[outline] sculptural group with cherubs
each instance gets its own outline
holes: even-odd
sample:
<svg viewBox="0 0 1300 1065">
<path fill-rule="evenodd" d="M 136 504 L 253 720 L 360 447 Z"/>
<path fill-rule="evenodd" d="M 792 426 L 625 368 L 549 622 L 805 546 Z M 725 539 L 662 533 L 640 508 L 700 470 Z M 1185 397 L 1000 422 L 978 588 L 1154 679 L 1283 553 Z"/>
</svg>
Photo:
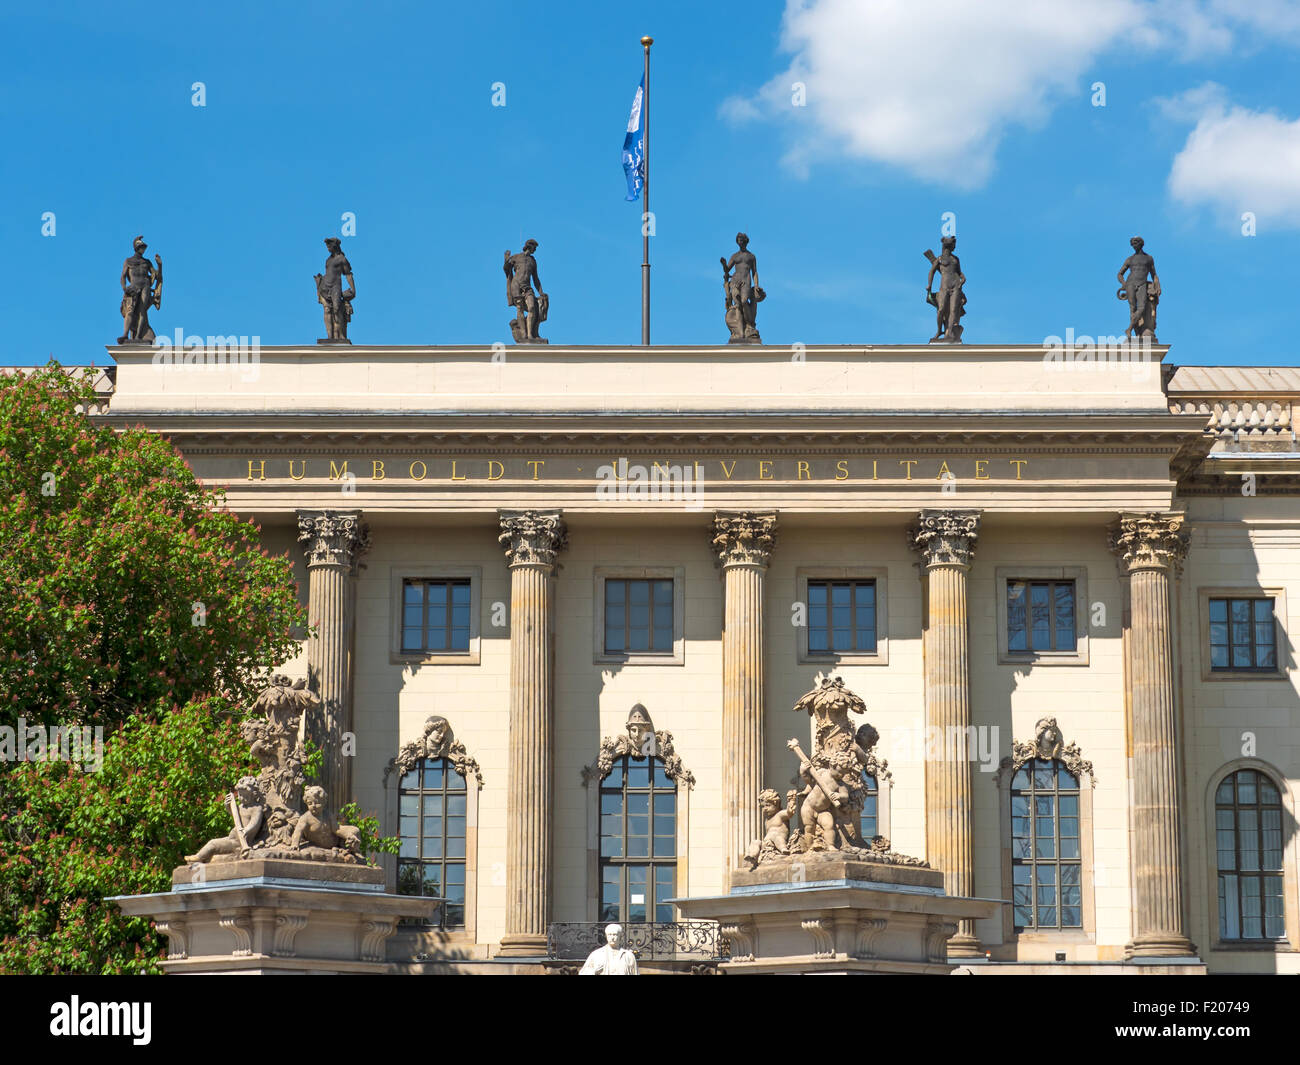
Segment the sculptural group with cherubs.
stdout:
<svg viewBox="0 0 1300 1065">
<path fill-rule="evenodd" d="M 259 775 L 240 778 L 235 791 L 225 797 L 234 827 L 227 835 L 209 840 L 197 853 L 185 857 L 186 864 L 202 864 L 251 858 L 311 860 L 360 864 L 365 862 L 359 828 L 336 824 L 327 811 L 327 795 L 321 786 L 305 787 L 304 723 L 307 715 L 319 707 L 319 698 L 306 687 L 305 681 L 276 674 L 254 704 L 254 716 L 241 723 L 240 732 L 261 767 Z"/>
<path fill-rule="evenodd" d="M 817 686 L 795 703 L 794 711 L 807 712 L 813 721 L 813 754 L 806 754 L 798 739 L 790 739 L 786 746 L 799 757 L 797 786 L 787 791 L 784 805 L 777 791 L 766 788 L 759 797 L 765 829 L 764 837 L 751 843 L 744 857 L 749 868 L 810 853 L 833 852 L 847 858 L 924 867 L 923 860 L 893 853 L 888 840 L 880 836 L 864 841 L 859 824 L 866 793 L 863 773 L 876 765 L 872 750 L 880 737 L 873 727 L 865 723 L 855 730 L 849 715 L 866 713 L 865 703 L 838 678 L 821 677 Z"/>
</svg>

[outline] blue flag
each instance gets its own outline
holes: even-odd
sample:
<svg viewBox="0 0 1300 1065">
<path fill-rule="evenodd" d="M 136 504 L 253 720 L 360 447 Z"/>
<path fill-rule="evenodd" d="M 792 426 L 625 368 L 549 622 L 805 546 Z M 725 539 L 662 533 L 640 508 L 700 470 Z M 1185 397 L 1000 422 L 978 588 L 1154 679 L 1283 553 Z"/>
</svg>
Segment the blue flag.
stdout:
<svg viewBox="0 0 1300 1065">
<path fill-rule="evenodd" d="M 636 92 L 629 117 L 623 149 L 622 158 L 628 189 L 627 201 L 634 201 L 640 198 L 645 176 L 645 135 L 643 101 L 644 97 L 644 75 Z"/>
</svg>

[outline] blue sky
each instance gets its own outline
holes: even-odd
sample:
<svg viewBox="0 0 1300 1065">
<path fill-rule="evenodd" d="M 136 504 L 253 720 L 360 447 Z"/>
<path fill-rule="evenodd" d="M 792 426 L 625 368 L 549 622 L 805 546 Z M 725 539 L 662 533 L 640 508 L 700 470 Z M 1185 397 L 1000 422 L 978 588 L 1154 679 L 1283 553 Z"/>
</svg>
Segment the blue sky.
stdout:
<svg viewBox="0 0 1300 1065">
<path fill-rule="evenodd" d="M 967 343 L 1036 343 L 1055 333 L 1120 333 L 1128 318 L 1113 280 L 1135 232 L 1144 236 L 1164 282 L 1159 333 L 1177 363 L 1300 363 L 1278 340 L 1293 334 L 1294 303 L 1281 271 L 1300 220 L 1300 14 L 1295 3 L 1232 4 L 1218 0 L 1116 0 L 1055 4 L 811 0 L 801 3 L 521 4 L 58 4 L 7 14 L 0 52 L 0 115 L 6 148 L 0 170 L 0 241 L 11 264 L 4 294 L 3 364 L 107 362 L 103 346 L 120 334 L 118 271 L 138 232 L 165 261 L 164 304 L 151 318 L 158 333 L 259 335 L 263 344 L 312 343 L 323 331 L 312 280 L 345 211 L 356 213 L 356 234 L 342 239 L 358 280 L 352 340 L 385 344 L 508 342 L 501 256 L 533 236 L 552 314 L 542 331 L 555 343 L 637 343 L 640 335 L 639 206 L 627 203 L 619 150 L 641 66 L 640 35 L 654 34 L 651 110 L 655 343 L 725 342 L 719 256 L 730 256 L 738 228 L 748 232 L 767 296 L 758 319 L 766 343 L 923 343 L 933 332 L 933 312 L 923 301 L 926 247 L 938 250 L 942 214 L 954 211 L 968 294 Z M 205 83 L 206 107 L 192 106 L 193 82 Z M 505 83 L 506 107 L 492 107 L 494 82 Z M 1242 235 L 1242 213 L 1254 213 L 1256 235 Z M 55 236 L 41 235 L 46 211 L 55 212 Z M 1105 107 L 1094 106 L 1094 82 L 1105 83 Z"/>
</svg>

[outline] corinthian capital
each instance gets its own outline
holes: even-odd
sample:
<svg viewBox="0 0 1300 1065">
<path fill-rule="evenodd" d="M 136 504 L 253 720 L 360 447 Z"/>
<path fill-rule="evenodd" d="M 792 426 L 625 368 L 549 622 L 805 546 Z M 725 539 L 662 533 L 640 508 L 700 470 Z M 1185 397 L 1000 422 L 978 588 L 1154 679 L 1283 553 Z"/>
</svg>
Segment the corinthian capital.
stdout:
<svg viewBox="0 0 1300 1065">
<path fill-rule="evenodd" d="M 1175 575 L 1179 574 L 1189 546 L 1189 534 L 1183 529 L 1184 515 L 1180 513 L 1148 513 L 1144 514 L 1122 514 L 1109 530 L 1109 549 L 1115 554 L 1121 574 L 1127 574 L 1140 569 L 1168 569 Z"/>
<path fill-rule="evenodd" d="M 981 521 L 981 512 L 972 510 L 922 510 L 919 514 L 917 524 L 906 530 L 910 547 L 921 555 L 925 565 L 969 565 L 973 559 Z"/>
<path fill-rule="evenodd" d="M 326 511 L 298 511 L 299 541 L 303 548 L 309 568 L 328 565 L 345 567 L 354 572 L 360 556 L 368 550 L 371 543 L 369 526 L 362 520 L 361 511 Z"/>
<path fill-rule="evenodd" d="M 746 511 L 734 513 L 717 513 L 713 519 L 711 543 L 722 567 L 744 564 L 767 566 L 776 543 L 776 514 Z"/>
<path fill-rule="evenodd" d="M 568 537 L 567 527 L 559 512 L 526 511 L 500 511 L 499 516 L 501 531 L 497 540 L 503 546 L 509 566 L 531 564 L 553 566 L 557 556 L 567 547 Z"/>
</svg>

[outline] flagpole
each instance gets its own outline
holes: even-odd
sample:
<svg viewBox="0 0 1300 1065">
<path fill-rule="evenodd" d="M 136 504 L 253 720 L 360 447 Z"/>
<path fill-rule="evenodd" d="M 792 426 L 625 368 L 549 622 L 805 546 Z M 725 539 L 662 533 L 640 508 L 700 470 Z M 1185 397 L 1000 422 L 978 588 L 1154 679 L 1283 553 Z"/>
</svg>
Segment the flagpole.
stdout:
<svg viewBox="0 0 1300 1065">
<path fill-rule="evenodd" d="M 649 191 L 649 115 L 650 77 L 650 49 L 653 42 L 653 37 L 645 36 L 640 39 L 644 50 L 644 90 L 642 104 L 643 142 L 643 223 L 642 302 L 642 345 L 650 345 L 650 283 L 649 232 L 648 227 L 650 211 Z"/>
</svg>

